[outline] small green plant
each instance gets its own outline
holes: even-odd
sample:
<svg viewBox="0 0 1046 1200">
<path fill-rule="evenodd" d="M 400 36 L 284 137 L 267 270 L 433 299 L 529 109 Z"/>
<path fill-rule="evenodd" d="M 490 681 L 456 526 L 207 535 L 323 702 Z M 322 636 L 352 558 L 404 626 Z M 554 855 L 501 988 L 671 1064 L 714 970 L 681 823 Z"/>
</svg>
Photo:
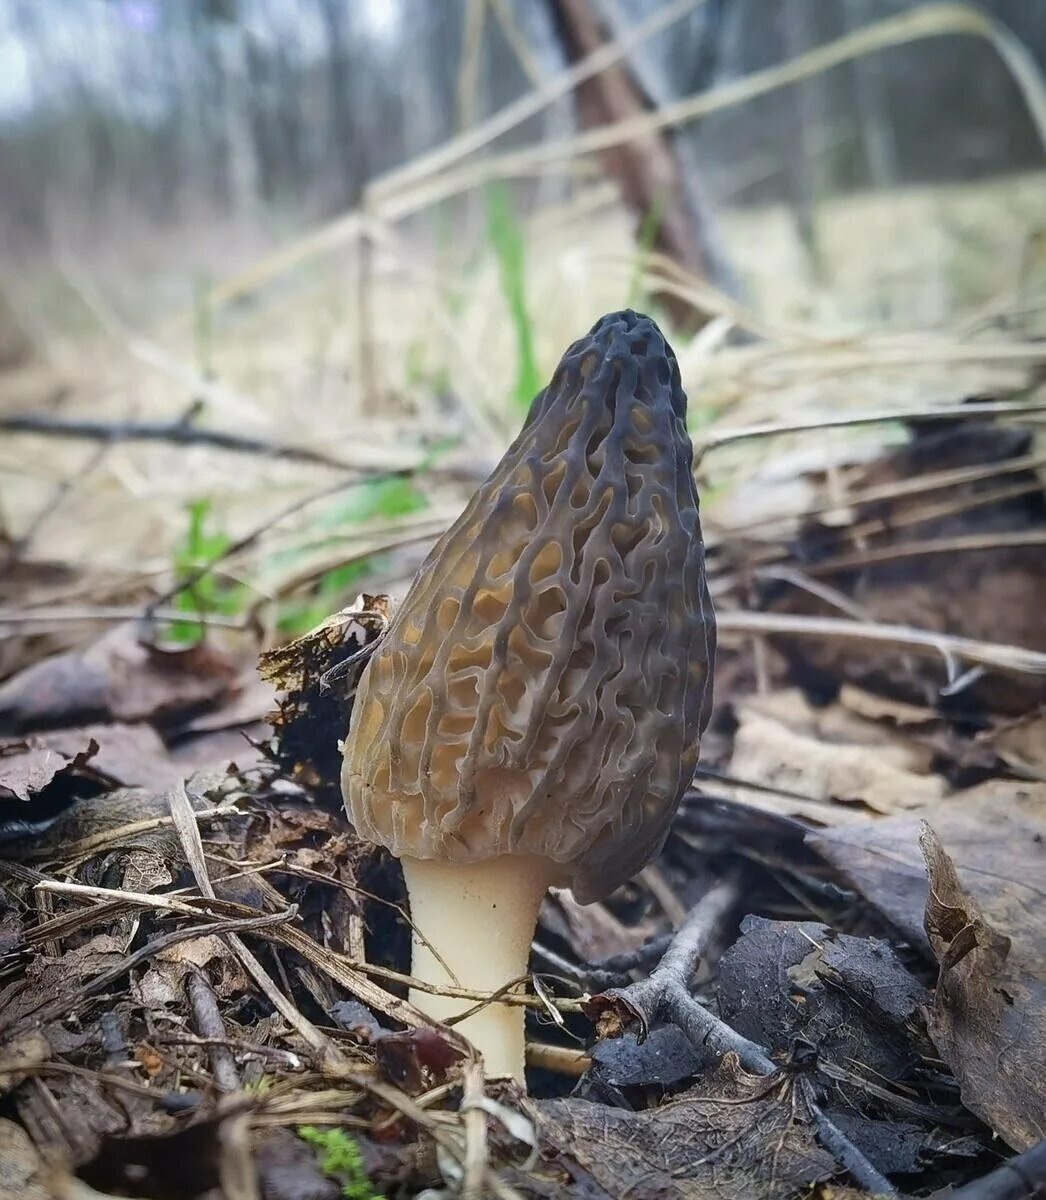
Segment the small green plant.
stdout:
<svg viewBox="0 0 1046 1200">
<path fill-rule="evenodd" d="M 297 1130 L 298 1136 L 317 1151 L 318 1162 L 322 1171 L 340 1183 L 344 1200 L 383 1200 L 383 1194 L 375 1190 L 367 1174 L 361 1150 L 355 1140 L 339 1128 L 321 1129 L 314 1126 L 300 1126 Z"/>
<path fill-rule="evenodd" d="M 213 377 L 212 361 L 213 341 L 213 315 L 209 297 L 211 284 L 207 274 L 201 274 L 194 279 L 193 290 L 193 337 L 198 368 L 201 375 L 207 380 Z"/>
<path fill-rule="evenodd" d="M 399 477 L 364 482 L 353 488 L 329 507 L 317 520 L 317 532 L 322 536 L 329 532 L 332 545 L 338 540 L 339 532 L 344 526 L 378 518 L 393 518 L 419 511 L 426 506 L 425 498 L 409 479 Z M 331 614 L 347 591 L 366 577 L 373 569 L 372 558 L 363 558 L 334 568 L 323 575 L 309 600 L 287 603 L 281 611 L 278 624 L 281 631 L 293 635 L 299 635 L 313 628 Z M 288 563 L 294 556 L 292 552 L 277 558 Z"/>
<path fill-rule="evenodd" d="M 643 282 L 643 276 L 650 256 L 656 244 L 663 220 L 665 209 L 665 194 L 659 191 L 642 219 L 637 235 L 637 251 L 628 292 L 627 307 L 649 312 L 651 305 L 651 298 Z"/>
<path fill-rule="evenodd" d="M 535 354 L 532 323 L 526 306 L 525 285 L 525 246 L 522 228 L 513 210 L 507 189 L 502 183 L 490 186 L 487 195 L 487 235 L 498 261 L 502 288 L 516 334 L 518 365 L 515 399 L 517 406 L 525 412 L 543 385 Z"/>
<path fill-rule="evenodd" d="M 186 581 L 186 586 L 175 595 L 172 602 L 176 609 L 201 617 L 213 614 L 233 616 L 241 612 L 246 588 L 210 571 L 195 579 L 201 568 L 225 552 L 233 542 L 227 533 L 211 529 L 212 502 L 206 498 L 193 501 L 188 506 L 188 528 L 184 540 L 175 548 L 173 566 L 178 581 Z M 188 619 L 172 621 L 168 634 L 174 641 L 190 643 L 200 639 L 205 631 L 205 621 Z"/>
</svg>

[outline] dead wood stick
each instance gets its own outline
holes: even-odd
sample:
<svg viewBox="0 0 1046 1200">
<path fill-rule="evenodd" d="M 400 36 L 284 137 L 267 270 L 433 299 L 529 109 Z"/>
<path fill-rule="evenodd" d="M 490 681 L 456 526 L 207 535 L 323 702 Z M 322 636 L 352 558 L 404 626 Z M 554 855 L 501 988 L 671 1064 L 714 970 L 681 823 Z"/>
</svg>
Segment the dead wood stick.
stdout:
<svg viewBox="0 0 1046 1200">
<path fill-rule="evenodd" d="M 988 642 L 901 625 L 823 617 L 811 617 L 780 613 L 720 610 L 717 614 L 717 624 L 720 635 L 780 635 L 813 637 L 883 646 L 928 658 L 941 658 L 951 668 L 956 661 L 1009 673 L 1046 674 L 1046 653 L 1004 644 Z"/>
<path fill-rule="evenodd" d="M 227 1033 L 214 991 L 206 977 L 199 971 L 193 971 L 188 978 L 188 991 L 195 1021 L 200 1036 L 209 1040 L 209 1054 L 216 1085 L 225 1093 L 239 1091 L 240 1080 L 234 1057 L 227 1042 Z"/>
<path fill-rule="evenodd" d="M 343 470 L 352 469 L 363 475 L 376 473 L 380 469 L 354 466 L 322 451 L 221 430 L 203 428 L 182 419 L 164 422 L 150 421 L 105 421 L 54 417 L 46 414 L 16 413 L 0 418 L 0 430 L 50 437 L 111 443 L 128 441 L 165 443 L 184 446 L 201 445 L 234 453 L 285 459 Z"/>
<path fill-rule="evenodd" d="M 861 1188 L 875 1196 L 896 1196 L 897 1191 L 873 1165 L 859 1148 L 827 1117 L 814 1098 L 813 1087 L 808 1077 L 802 1075 L 799 1080 L 801 1090 L 817 1130 L 818 1138 L 840 1166 L 844 1168 Z"/>
<path fill-rule="evenodd" d="M 706 1009 L 690 994 L 689 983 L 698 963 L 743 895 L 740 880 L 732 875 L 715 884 L 695 906 L 670 944 L 660 963 L 648 978 L 619 989 L 610 989 L 583 1003 L 584 1012 L 597 1022 L 597 1029 L 601 1036 L 617 1036 L 632 1024 L 638 1025 L 640 1041 L 647 1036 L 652 1022 L 662 1019 L 676 1024 L 694 1045 L 719 1057 L 733 1051 L 748 1070 L 771 1076 L 778 1070 L 764 1048 L 744 1037 Z"/>
<path fill-rule="evenodd" d="M 1008 401 L 980 401 L 966 404 L 952 405 L 929 405 L 868 411 L 838 416 L 825 414 L 815 415 L 793 422 L 769 422 L 712 431 L 695 444 L 695 465 L 699 464 L 706 454 L 725 445 L 743 440 L 796 433 L 820 431 L 827 428 L 838 428 L 898 421 L 966 419 L 975 416 L 1019 416 L 1042 412 L 1046 407 L 1046 402 Z"/>
<path fill-rule="evenodd" d="M 582 1051 L 557 1045 L 527 1041 L 526 1046 L 526 1063 L 528 1067 L 542 1069 L 558 1074 L 578 1079 L 592 1064 L 591 1058 Z"/>
<path fill-rule="evenodd" d="M 1030 1200 L 1034 1197 L 1046 1195 L 1046 1140 L 1042 1140 L 1030 1149 L 1004 1163 L 983 1177 L 949 1193 L 949 1200 Z"/>
</svg>

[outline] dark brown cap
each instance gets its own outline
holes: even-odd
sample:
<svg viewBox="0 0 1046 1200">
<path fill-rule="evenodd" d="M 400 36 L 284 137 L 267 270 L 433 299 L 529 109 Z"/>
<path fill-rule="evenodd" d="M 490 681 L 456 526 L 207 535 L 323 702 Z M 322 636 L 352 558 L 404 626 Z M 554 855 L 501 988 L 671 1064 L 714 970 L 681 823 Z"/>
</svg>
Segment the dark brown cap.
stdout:
<svg viewBox="0 0 1046 1200">
<path fill-rule="evenodd" d="M 466 863 L 506 853 L 542 855 L 562 865 L 562 879 L 583 903 L 606 895 L 657 855 L 697 761 L 700 734 L 709 719 L 716 624 L 706 584 L 685 397 L 675 356 L 652 319 L 625 310 L 605 317 L 566 351 L 548 387 L 535 400 L 522 431 L 460 517 L 432 549 L 361 680 L 345 748 L 342 782 L 347 808 L 360 833 L 402 855 Z"/>
</svg>

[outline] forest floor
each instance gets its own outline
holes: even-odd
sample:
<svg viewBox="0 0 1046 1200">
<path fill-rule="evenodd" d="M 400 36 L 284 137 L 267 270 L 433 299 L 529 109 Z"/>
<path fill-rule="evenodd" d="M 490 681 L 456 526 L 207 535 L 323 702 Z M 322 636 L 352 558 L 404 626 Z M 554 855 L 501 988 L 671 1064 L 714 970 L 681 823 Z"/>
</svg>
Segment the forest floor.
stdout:
<svg viewBox="0 0 1046 1200">
<path fill-rule="evenodd" d="M 900 195 L 892 212 L 853 197 L 822 225 L 825 285 L 817 286 L 780 213 L 728 214 L 723 225 L 751 290 L 746 305 L 685 281 L 710 322 L 695 336 L 672 336 L 690 398 L 708 563 L 722 645 L 700 767 L 659 859 L 605 902 L 583 907 L 558 890 L 545 900 L 526 989 L 530 1095 L 495 1080 L 445 1031 L 401 1027 L 410 938 L 398 865 L 356 837 L 341 809 L 336 770 L 352 674 L 324 693 L 318 680 L 377 636 L 380 602 L 331 618 L 360 592 L 397 594 L 519 422 L 523 331 L 540 372 L 605 309 L 655 304 L 666 271 L 632 251 L 626 222 L 601 199 L 541 215 L 527 228 L 529 329 L 512 325 L 497 257 L 428 269 L 391 237 L 361 263 L 337 253 L 280 287 L 141 330 L 72 262 L 61 265 L 65 282 L 106 340 L 24 339 L 0 379 L 0 1098 L 0 1195 L 278 1198 L 440 1195 L 635 1199 L 868 1195 L 1031 1196 L 1046 1178 L 1046 696 L 1043 257 L 1031 182 L 1018 179 L 1002 191 Z M 857 236 L 878 249 L 843 270 Z"/>
</svg>

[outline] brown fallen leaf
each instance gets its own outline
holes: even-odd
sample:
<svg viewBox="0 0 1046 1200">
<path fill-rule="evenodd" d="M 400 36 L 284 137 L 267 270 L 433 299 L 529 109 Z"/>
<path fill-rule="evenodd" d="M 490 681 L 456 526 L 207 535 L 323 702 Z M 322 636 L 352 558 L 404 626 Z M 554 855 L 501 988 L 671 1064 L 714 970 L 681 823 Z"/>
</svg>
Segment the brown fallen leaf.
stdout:
<svg viewBox="0 0 1046 1200">
<path fill-rule="evenodd" d="M 16 1087 L 25 1077 L 25 1072 L 33 1067 L 45 1062 L 51 1057 L 52 1049 L 46 1037 L 39 1030 L 30 1030 L 5 1040 L 0 1046 L 0 1094 L 4 1094 Z"/>
<path fill-rule="evenodd" d="M 954 862 L 964 887 L 982 908 L 991 925 L 1014 940 L 1037 935 L 1046 925 L 1046 907 L 1041 882 L 1046 876 L 1046 784 L 996 779 L 954 794 L 946 800 L 909 813 L 807 834 L 807 844 L 828 860 L 915 945 L 931 953 L 922 923 L 929 890 L 918 839 L 923 820 L 932 826 Z"/>
<path fill-rule="evenodd" d="M 630 1200 L 736 1200 L 784 1198 L 839 1173 L 839 1167 L 815 1139 L 812 1126 L 796 1116 L 789 1099 L 781 1096 L 781 1087 L 769 1087 L 765 1077 L 745 1073 L 734 1055 L 728 1055 L 697 1087 L 662 1106 L 639 1113 L 574 1099 L 539 1101 L 534 1104 L 543 1143 L 562 1160 L 573 1160 L 612 1196 L 628 1196 Z"/>
<path fill-rule="evenodd" d="M 816 711 L 796 691 L 790 691 L 752 699 L 737 707 L 738 725 L 729 775 L 791 793 L 784 806 L 789 813 L 834 824 L 832 811 L 816 807 L 831 802 L 849 806 L 861 804 L 878 812 L 889 813 L 920 806 L 941 798 L 946 792 L 945 780 L 931 772 L 931 756 L 926 749 L 836 706 Z M 765 800 L 746 793 L 745 801 L 759 808 Z"/>
<path fill-rule="evenodd" d="M 113 629 L 85 649 L 59 654 L 35 663 L 0 685 L 0 733 L 13 734 L 98 721 L 134 722 L 149 721 L 165 728 L 215 703 L 233 688 L 237 666 L 218 649 L 204 642 L 188 648 L 165 648 L 139 640 L 136 625 L 128 624 Z"/>
<path fill-rule="evenodd" d="M 155 787 L 167 786 L 184 776 L 184 768 L 172 759 L 158 733 L 150 725 L 113 723 L 92 725 L 33 734 L 19 740 L 0 743 L 0 798 L 5 787 L 21 799 L 32 799 L 31 792 L 39 792 L 56 777 L 78 777 L 104 787 L 148 785 Z M 24 791 L 12 786 L 11 777 L 18 781 L 19 773 L 30 776 Z M 48 769 L 56 763 L 65 769 L 47 778 Z"/>
<path fill-rule="evenodd" d="M 975 745 L 980 749 L 990 749 L 1014 773 L 1030 779 L 1036 779 L 1046 782 L 1046 709 L 1041 708 L 975 739 Z"/>
<path fill-rule="evenodd" d="M 963 886 L 958 871 L 932 827 L 924 823 L 919 837 L 930 881 L 924 925 L 940 969 L 928 1030 L 937 1048 L 960 1082 L 963 1102 L 1017 1150 L 1026 1150 L 1046 1136 L 1046 1093 L 1042 1085 L 1046 1075 L 1046 926 L 1040 905 L 1039 920 L 1022 928 L 1022 938 L 1009 937 L 986 919 L 976 901 Z"/>
<path fill-rule="evenodd" d="M 94 785 L 87 790 L 94 791 L 112 786 L 114 781 L 94 765 L 99 748 L 98 743 L 91 738 L 82 741 L 77 739 L 78 749 L 67 751 L 45 739 L 34 737 L 0 742 L 0 801 L 32 802 L 54 787 L 70 800 L 76 793 L 75 781 Z"/>
</svg>

